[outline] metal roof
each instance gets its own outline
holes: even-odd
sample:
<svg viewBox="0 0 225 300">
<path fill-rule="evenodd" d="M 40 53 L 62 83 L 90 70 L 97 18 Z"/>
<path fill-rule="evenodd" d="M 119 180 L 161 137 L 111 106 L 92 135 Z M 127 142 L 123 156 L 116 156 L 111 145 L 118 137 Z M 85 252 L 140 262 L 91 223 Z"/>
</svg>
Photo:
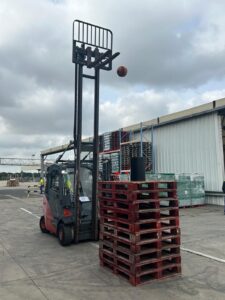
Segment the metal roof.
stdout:
<svg viewBox="0 0 225 300">
<path fill-rule="evenodd" d="M 166 125 L 169 123 L 172 123 L 184 120 L 185 119 L 191 118 L 210 113 L 225 109 L 225 98 L 215 100 L 211 102 L 204 104 L 188 109 L 184 110 L 174 113 L 163 116 L 147 121 L 139 123 L 129 126 L 123 128 L 123 130 L 128 131 L 134 131 L 140 129 L 140 126 L 145 127 L 149 127 L 154 126 L 154 127 Z"/>
<path fill-rule="evenodd" d="M 182 120 L 191 118 L 219 111 L 225 109 L 225 98 L 222 98 L 205 104 L 181 111 L 156 118 L 154 119 L 139 123 L 129 126 L 123 128 L 124 131 L 135 131 L 140 130 L 141 125 L 144 128 L 153 126 L 154 127 L 164 126 L 171 123 L 178 122 L 182 121 Z M 64 151 L 68 146 L 68 144 L 63 145 L 52 148 L 41 151 L 41 155 L 47 155 Z"/>
</svg>

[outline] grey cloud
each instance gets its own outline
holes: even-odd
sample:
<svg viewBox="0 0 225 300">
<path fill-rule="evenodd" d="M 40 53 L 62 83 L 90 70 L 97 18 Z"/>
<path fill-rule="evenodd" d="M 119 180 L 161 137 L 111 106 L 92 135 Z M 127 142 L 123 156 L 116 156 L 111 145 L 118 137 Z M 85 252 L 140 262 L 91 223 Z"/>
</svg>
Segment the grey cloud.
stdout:
<svg viewBox="0 0 225 300">
<path fill-rule="evenodd" d="M 68 142 L 68 136 L 56 134 L 36 135 L 34 134 L 32 137 L 28 135 L 20 134 L 12 134 L 10 135 L 4 134 L 2 135 L 1 136 L 1 157 L 8 156 L 17 156 L 17 157 L 25 155 L 29 157 L 34 153 L 38 155 L 38 154 L 42 150 L 63 144 Z"/>
<path fill-rule="evenodd" d="M 0 115 L 3 107 L 10 107 L 14 106 L 14 107 L 18 105 L 18 97 L 25 91 L 27 92 L 25 93 L 31 92 L 34 90 L 35 86 L 34 82 L 28 78 L 22 75 L 5 68 L 1 67 L 0 68 L 0 104 L 1 106 Z"/>
<path fill-rule="evenodd" d="M 189 5 L 186 1 L 170 1 L 169 5 L 165 7 L 165 1 L 142 1 L 142 5 L 136 6 L 136 2 L 129 3 L 123 0 L 121 4 L 110 7 L 109 23 L 111 23 L 114 30 L 116 49 L 121 51 L 121 55 L 118 60 L 118 64 L 124 64 L 128 66 L 129 73 L 126 80 L 132 84 L 144 84 L 152 88 L 163 89 L 194 88 L 205 83 L 213 78 L 217 79 L 222 76 L 225 77 L 225 69 L 221 62 L 225 57 L 225 52 L 216 51 L 213 55 L 209 52 L 198 53 L 198 47 L 201 47 L 202 40 L 198 37 L 210 30 L 209 24 L 214 25 L 215 37 L 222 34 L 219 27 L 225 28 L 225 22 L 217 24 L 217 17 L 225 8 L 225 3 L 221 2 L 207 6 L 201 1 L 189 1 Z M 208 13 L 212 7 L 215 8 L 215 16 Z"/>
<path fill-rule="evenodd" d="M 6 120 L 10 120 L 10 130 L 15 133 L 31 135 L 40 134 L 52 134 L 57 133 L 60 135 L 70 135 L 72 139 L 74 112 L 74 97 L 73 92 L 62 91 L 57 89 L 53 90 L 49 90 L 33 91 L 34 95 L 28 94 L 24 96 L 20 96 L 20 100 L 17 106 L 9 107 L 3 107 L 0 113 Z M 83 126 L 84 130 L 83 131 L 86 135 L 91 133 L 92 124 L 93 102 L 93 94 L 90 92 L 84 92 L 83 98 L 84 116 Z"/>
<path fill-rule="evenodd" d="M 222 1 L 204 2 L 200 0 L 181 1 L 171 0 L 167 7 L 164 0 L 151 1 L 145 0 L 140 2 L 124 0 L 119 2 L 111 1 L 70 0 L 60 1 L 32 1 L 24 0 L 16 1 L 10 0 L 1 2 L 0 16 L 2 24 L 1 28 L 0 55 L 0 120 L 6 124 L 7 133 L 3 133 L 0 137 L 1 149 L 19 150 L 24 152 L 36 149 L 40 150 L 72 138 L 73 120 L 74 65 L 72 63 L 72 46 L 71 35 L 73 18 L 83 19 L 110 28 L 114 33 L 114 50 L 122 53 L 114 62 L 113 72 L 101 72 L 101 90 L 100 127 L 102 132 L 150 119 L 177 109 L 182 109 L 193 103 L 197 105 L 201 100 L 188 100 L 188 90 L 191 96 L 199 94 L 198 89 L 210 81 L 223 82 L 225 78 L 223 34 L 225 27 L 223 16 L 225 5 Z M 85 80 L 84 87 L 84 118 L 83 123 L 84 135 L 91 135 L 93 124 L 93 95 L 92 82 Z M 128 66 L 128 76 L 122 79 L 116 76 L 116 67 L 121 64 Z M 212 37 L 214 37 L 218 47 L 212 47 Z"/>
</svg>

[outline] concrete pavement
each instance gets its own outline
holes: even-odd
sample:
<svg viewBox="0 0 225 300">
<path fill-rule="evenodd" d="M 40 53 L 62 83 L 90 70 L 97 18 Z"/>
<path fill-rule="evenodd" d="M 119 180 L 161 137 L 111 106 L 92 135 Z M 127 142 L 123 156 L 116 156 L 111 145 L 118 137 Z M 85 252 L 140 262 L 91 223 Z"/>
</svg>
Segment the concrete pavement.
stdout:
<svg viewBox="0 0 225 300">
<path fill-rule="evenodd" d="M 122 278 L 115 276 L 109 271 L 99 266 L 98 251 L 98 243 L 88 242 L 64 248 L 59 245 L 55 237 L 43 234 L 39 231 L 38 218 L 42 212 L 40 196 L 26 198 L 26 192 L 13 192 L 0 188 L 0 299 L 4 300 L 31 299 L 52 299 L 56 300 L 67 299 L 96 299 L 100 300 L 107 299 L 125 300 L 130 299 L 155 299 L 159 300 L 170 299 L 186 300 L 191 299 L 208 299 L 221 300 L 225 298 L 225 264 L 211 259 L 182 251 L 182 259 L 183 273 L 182 277 L 172 279 L 137 287 L 133 287 Z M 208 206 L 181 210 L 182 243 L 183 247 L 217 257 L 225 260 L 225 220 L 222 207 Z M 33 213 L 28 214 L 26 210 Z"/>
</svg>

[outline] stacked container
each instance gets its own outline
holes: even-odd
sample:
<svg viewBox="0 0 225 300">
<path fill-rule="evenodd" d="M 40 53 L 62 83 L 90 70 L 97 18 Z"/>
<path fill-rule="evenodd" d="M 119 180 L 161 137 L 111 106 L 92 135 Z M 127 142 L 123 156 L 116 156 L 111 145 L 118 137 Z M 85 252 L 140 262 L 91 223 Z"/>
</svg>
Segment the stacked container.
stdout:
<svg viewBox="0 0 225 300">
<path fill-rule="evenodd" d="M 204 178 L 205 177 L 199 174 L 188 174 L 184 173 L 182 174 L 176 175 L 177 183 L 177 189 L 179 202 L 179 206 L 182 207 L 187 207 L 191 206 L 204 205 L 205 203 L 204 179 Z"/>
<path fill-rule="evenodd" d="M 110 151 L 119 150 L 120 148 L 120 143 L 129 141 L 129 136 L 128 132 L 122 131 L 116 131 L 112 132 L 108 132 L 99 137 L 99 150 L 100 152 L 105 151 Z"/>
<path fill-rule="evenodd" d="M 119 152 L 114 152 L 116 153 L 112 153 L 111 152 L 110 157 L 112 164 L 112 171 L 113 173 L 121 171 L 120 170 L 120 156 Z"/>
<path fill-rule="evenodd" d="M 121 146 L 121 163 L 122 161 L 121 168 L 122 170 L 126 170 L 130 169 L 130 159 L 131 155 L 130 150 L 130 143 L 123 143 Z"/>
<path fill-rule="evenodd" d="M 192 174 L 191 177 L 191 205 L 193 206 L 200 205 L 204 205 L 205 203 L 205 198 L 204 181 L 204 176 L 199 174 Z"/>
<path fill-rule="evenodd" d="M 179 201 L 179 207 L 189 207 L 203 205 L 205 204 L 205 199 L 204 180 L 204 176 L 200 174 L 194 173 L 184 173 L 180 174 L 168 173 L 154 173 L 146 172 L 146 180 L 156 180 L 161 181 L 170 180 L 177 181 L 177 194 Z"/>
<path fill-rule="evenodd" d="M 130 164 L 131 158 L 135 157 L 139 157 L 143 154 L 145 166 L 145 170 L 148 171 L 152 169 L 152 144 L 149 142 L 126 142 L 121 145 L 122 168 L 122 170 L 126 170 L 130 169 Z M 142 148 L 142 152 L 141 154 L 141 150 Z"/>
<path fill-rule="evenodd" d="M 104 148 L 104 139 L 103 135 L 100 135 L 99 138 L 99 152 L 103 152 Z"/>
<path fill-rule="evenodd" d="M 120 133 L 119 131 L 115 131 L 111 133 L 111 139 L 112 141 L 111 146 L 111 150 L 118 150 L 120 147 Z"/>
<path fill-rule="evenodd" d="M 107 151 L 111 150 L 112 146 L 112 139 L 111 132 L 106 132 L 108 133 L 104 133 L 103 136 L 103 151 Z"/>
<path fill-rule="evenodd" d="M 99 182 L 100 225 L 100 262 L 101 266 L 108 267 L 113 273 L 124 276 L 133 285 L 137 285 L 180 274 L 181 270 L 180 243 L 179 214 L 178 202 L 176 194 L 176 182 L 172 181 L 159 182 L 155 181 L 149 182 L 119 182 L 112 181 L 108 182 Z"/>
</svg>

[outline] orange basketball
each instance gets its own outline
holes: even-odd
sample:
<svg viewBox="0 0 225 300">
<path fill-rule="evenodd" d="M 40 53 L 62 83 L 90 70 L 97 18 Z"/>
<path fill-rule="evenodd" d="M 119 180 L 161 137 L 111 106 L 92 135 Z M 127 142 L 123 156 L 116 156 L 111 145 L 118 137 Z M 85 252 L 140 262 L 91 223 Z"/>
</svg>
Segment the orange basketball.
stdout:
<svg viewBox="0 0 225 300">
<path fill-rule="evenodd" d="M 121 77 L 125 77 L 127 74 L 127 68 L 124 66 L 119 66 L 117 69 L 117 75 Z"/>
</svg>

